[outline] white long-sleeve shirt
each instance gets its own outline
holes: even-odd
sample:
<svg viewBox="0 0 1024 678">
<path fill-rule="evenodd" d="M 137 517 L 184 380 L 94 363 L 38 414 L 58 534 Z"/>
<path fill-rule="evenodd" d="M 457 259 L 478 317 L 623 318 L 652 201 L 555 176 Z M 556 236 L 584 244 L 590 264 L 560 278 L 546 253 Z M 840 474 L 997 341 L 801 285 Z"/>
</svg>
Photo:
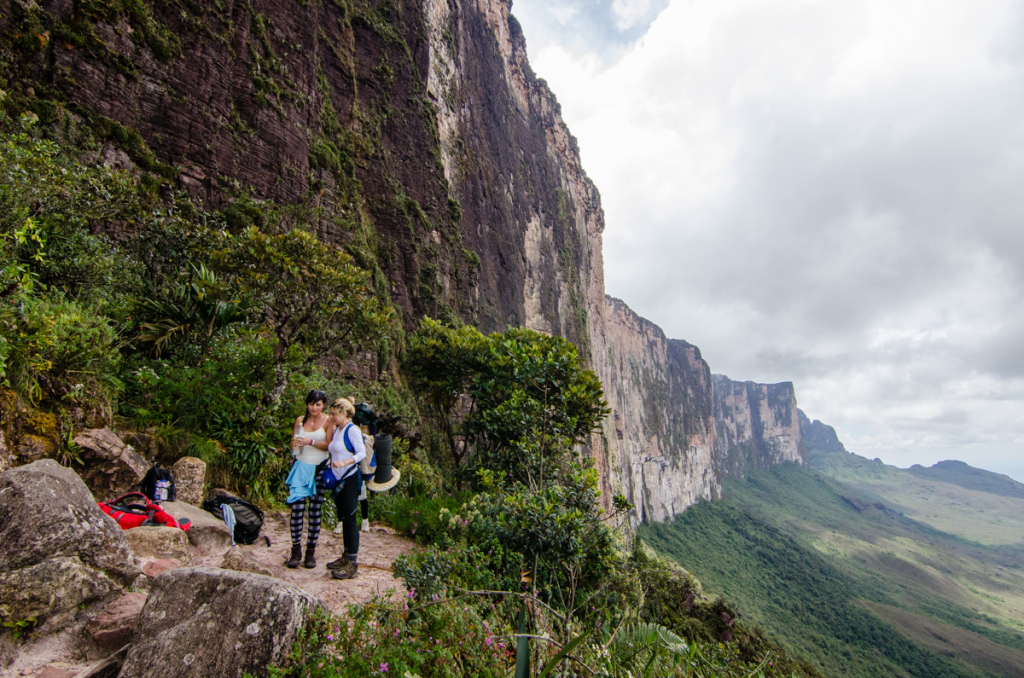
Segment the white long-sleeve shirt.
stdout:
<svg viewBox="0 0 1024 678">
<path fill-rule="evenodd" d="M 353 462 L 351 466 L 343 466 L 340 470 L 344 473 L 342 480 L 358 470 L 358 464 L 366 457 L 366 452 L 361 431 L 357 425 L 349 423 L 345 426 L 340 435 L 336 432 L 328 447 L 332 463 L 337 462 L 346 462 L 352 458 Z M 345 443 L 344 437 L 348 437 L 349 446 L 356 452 L 350 452 Z"/>
</svg>

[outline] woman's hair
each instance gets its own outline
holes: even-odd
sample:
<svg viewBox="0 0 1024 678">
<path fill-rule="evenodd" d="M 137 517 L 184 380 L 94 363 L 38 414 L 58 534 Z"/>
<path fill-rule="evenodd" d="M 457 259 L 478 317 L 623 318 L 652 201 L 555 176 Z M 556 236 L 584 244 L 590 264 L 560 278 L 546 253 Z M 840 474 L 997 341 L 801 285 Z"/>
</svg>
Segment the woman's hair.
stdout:
<svg viewBox="0 0 1024 678">
<path fill-rule="evenodd" d="M 354 417 L 355 409 L 352 401 L 346 398 L 337 398 L 330 406 L 330 411 L 345 411 L 350 418 Z"/>
<path fill-rule="evenodd" d="M 321 402 L 326 404 L 326 393 L 323 391 L 314 389 L 310 391 L 305 400 L 307 408 L 302 420 L 302 424 L 305 425 L 309 416 L 308 406 L 316 402 Z"/>
</svg>

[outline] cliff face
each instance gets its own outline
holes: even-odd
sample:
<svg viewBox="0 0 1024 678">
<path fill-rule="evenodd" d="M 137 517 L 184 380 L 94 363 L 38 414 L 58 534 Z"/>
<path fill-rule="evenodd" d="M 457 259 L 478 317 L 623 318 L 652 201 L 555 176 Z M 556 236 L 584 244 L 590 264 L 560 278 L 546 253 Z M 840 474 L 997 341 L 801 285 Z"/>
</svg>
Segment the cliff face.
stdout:
<svg viewBox="0 0 1024 678">
<path fill-rule="evenodd" d="M 595 358 L 613 411 L 606 428 L 608 443 L 605 449 L 611 482 L 638 507 L 637 521 L 665 521 L 699 500 L 719 498 L 723 479 L 742 476 L 745 470 L 787 461 L 804 463 L 805 459 L 793 384 L 785 383 L 770 385 L 734 382 L 720 375 L 712 375 L 698 348 L 683 341 L 667 339 L 659 327 L 637 315 L 621 301 L 608 297 L 605 316 L 607 355 Z"/>
<path fill-rule="evenodd" d="M 749 382 L 735 382 L 722 375 L 713 375 L 714 405 L 716 428 L 715 455 L 716 464 L 722 477 L 741 477 L 746 469 L 763 468 L 786 461 L 806 463 L 806 452 L 802 438 L 794 387 L 791 382 L 766 385 Z"/>
<path fill-rule="evenodd" d="M 811 455 L 815 452 L 846 452 L 845 447 L 838 437 L 834 428 L 818 420 L 811 421 L 802 410 L 798 410 L 799 421 L 801 432 L 808 454 Z"/>
<path fill-rule="evenodd" d="M 606 396 L 613 410 L 607 431 L 609 467 L 622 492 L 639 509 L 637 519 L 645 521 L 665 521 L 700 499 L 711 499 L 720 495 L 721 487 L 713 458 L 715 434 L 711 373 L 698 348 L 684 342 L 668 340 L 660 328 L 637 315 L 622 301 L 607 297 L 606 330 L 607 348 L 602 378 L 606 388 Z"/>
<path fill-rule="evenodd" d="M 597 191 L 581 169 L 574 140 L 561 120 L 556 100 L 527 65 L 523 38 L 505 0 L 431 0 L 427 2 L 357 0 L 287 3 L 259 0 L 178 3 L 66 2 L 25 3 L 0 0 L 0 88 L 10 94 L 4 106 L 16 116 L 26 109 L 36 111 L 44 126 L 110 149 L 125 150 L 133 163 L 163 175 L 211 207 L 221 207 L 243 196 L 296 206 L 296 221 L 312 224 L 323 238 L 345 244 L 361 263 L 374 269 L 410 326 L 423 314 L 467 320 L 487 331 L 518 323 L 566 336 L 584 347 L 588 341 L 588 285 L 603 288 L 600 251 L 602 218 Z"/>
<path fill-rule="evenodd" d="M 32 110 L 44 128 L 112 162 L 146 170 L 217 209 L 248 200 L 272 200 L 289 207 L 292 222 L 310 224 L 323 239 L 344 245 L 360 265 L 374 271 L 377 290 L 390 296 L 409 328 L 423 315 L 465 320 L 487 332 L 518 324 L 570 338 L 602 379 L 613 412 L 591 444 L 606 501 L 621 491 L 638 507 L 637 519 L 664 521 L 698 500 L 720 496 L 722 477 L 801 455 L 792 386 L 729 385 L 719 402 L 709 368 L 694 345 L 667 339 L 660 329 L 604 295 L 601 198 L 581 166 L 576 142 L 565 126 L 555 97 L 528 65 L 523 36 L 506 0 L 332 0 L 286 3 L 262 0 L 140 2 L 51 0 L 37 3 L 0 0 L 0 103 L 14 117 Z"/>
</svg>

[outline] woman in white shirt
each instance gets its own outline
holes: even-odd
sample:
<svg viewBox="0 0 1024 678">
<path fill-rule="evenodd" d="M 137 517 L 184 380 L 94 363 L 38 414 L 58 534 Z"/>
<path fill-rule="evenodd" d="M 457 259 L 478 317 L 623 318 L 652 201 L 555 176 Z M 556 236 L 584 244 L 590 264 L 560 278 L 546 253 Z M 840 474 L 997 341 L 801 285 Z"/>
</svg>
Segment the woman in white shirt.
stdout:
<svg viewBox="0 0 1024 678">
<path fill-rule="evenodd" d="M 291 507 L 290 523 L 292 542 L 292 552 L 285 566 L 295 569 L 302 561 L 301 537 L 306 504 L 308 499 L 309 507 L 307 547 L 304 568 L 315 568 L 315 551 L 321 526 L 321 515 L 325 492 L 322 481 L 322 471 L 317 467 L 328 458 L 328 441 L 334 429 L 333 421 L 323 412 L 327 397 L 323 391 L 311 390 L 306 399 L 306 415 L 296 419 L 293 435 L 292 448 L 295 461 L 286 481 L 290 490 L 287 502 Z"/>
<path fill-rule="evenodd" d="M 362 432 L 351 420 L 355 412 L 352 401 L 340 397 L 330 405 L 330 418 L 334 427 L 328 448 L 331 460 L 331 469 L 342 482 L 331 492 L 337 509 L 338 520 L 341 524 L 345 551 L 341 557 L 327 565 L 335 579 L 350 579 L 356 577 L 359 542 L 360 536 L 356 516 L 362 478 L 358 465 L 366 456 Z"/>
</svg>

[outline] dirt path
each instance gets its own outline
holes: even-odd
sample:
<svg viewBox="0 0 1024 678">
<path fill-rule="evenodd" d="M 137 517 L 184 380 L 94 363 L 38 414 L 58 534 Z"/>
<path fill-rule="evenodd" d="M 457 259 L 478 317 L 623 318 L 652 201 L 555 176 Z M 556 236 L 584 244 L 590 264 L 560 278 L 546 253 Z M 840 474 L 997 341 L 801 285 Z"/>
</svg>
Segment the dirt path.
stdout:
<svg viewBox="0 0 1024 678">
<path fill-rule="evenodd" d="M 321 532 L 316 553 L 317 567 L 313 569 L 288 569 L 283 565 L 290 555 L 291 540 L 287 513 L 267 512 L 262 534 L 270 538 L 272 546 L 266 547 L 262 539 L 252 546 L 242 547 L 276 577 L 299 587 L 324 601 L 333 612 L 344 613 L 349 604 L 365 602 L 375 594 L 382 595 L 393 589 L 399 597 L 406 592 L 401 581 L 393 578 L 392 563 L 396 557 L 416 548 L 414 543 L 408 539 L 394 534 L 389 528 L 373 527 L 370 532 L 360 532 L 359 567 L 357 579 L 344 581 L 332 579 L 325 565 L 341 555 L 344 550 L 342 536 L 325 529 Z M 219 567 L 226 550 L 196 556 L 196 565 Z"/>
</svg>

